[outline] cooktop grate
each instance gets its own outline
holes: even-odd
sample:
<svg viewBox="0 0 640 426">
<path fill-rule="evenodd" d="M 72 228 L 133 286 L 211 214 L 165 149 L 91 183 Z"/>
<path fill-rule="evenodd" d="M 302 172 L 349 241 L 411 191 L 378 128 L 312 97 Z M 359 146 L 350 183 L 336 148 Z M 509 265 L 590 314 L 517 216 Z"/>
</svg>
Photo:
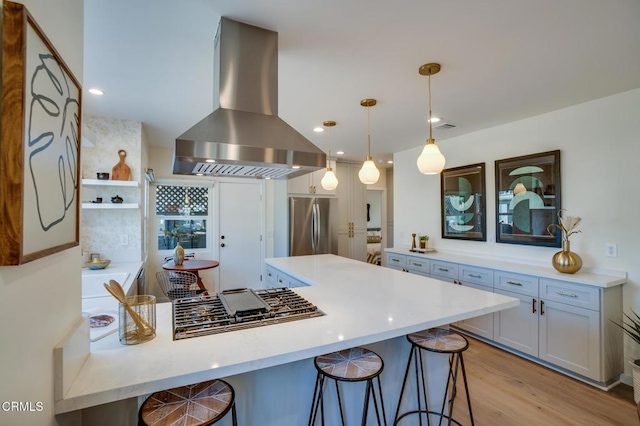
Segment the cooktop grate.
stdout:
<svg viewBox="0 0 640 426">
<path fill-rule="evenodd" d="M 173 308 L 174 341 L 183 339 L 275 324 L 305 319 L 325 315 L 317 307 L 288 288 L 283 287 L 255 291 L 255 293 L 269 305 L 271 309 L 264 313 L 253 311 L 245 315 L 239 314 L 232 317 L 228 314 L 218 295 L 208 295 L 191 298 L 177 299 L 172 302 Z"/>
</svg>

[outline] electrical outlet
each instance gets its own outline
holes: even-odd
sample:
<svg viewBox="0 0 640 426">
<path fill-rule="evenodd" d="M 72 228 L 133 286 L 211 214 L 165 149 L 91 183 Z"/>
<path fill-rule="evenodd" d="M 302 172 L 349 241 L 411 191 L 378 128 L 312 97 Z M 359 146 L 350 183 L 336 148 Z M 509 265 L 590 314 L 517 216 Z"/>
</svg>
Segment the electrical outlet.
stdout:
<svg viewBox="0 0 640 426">
<path fill-rule="evenodd" d="M 605 246 L 605 253 L 607 257 L 617 257 L 617 244 L 613 243 L 607 243 Z"/>
<path fill-rule="evenodd" d="M 120 234 L 120 243 L 123 247 L 124 246 L 128 245 L 128 235 L 126 234 Z"/>
</svg>

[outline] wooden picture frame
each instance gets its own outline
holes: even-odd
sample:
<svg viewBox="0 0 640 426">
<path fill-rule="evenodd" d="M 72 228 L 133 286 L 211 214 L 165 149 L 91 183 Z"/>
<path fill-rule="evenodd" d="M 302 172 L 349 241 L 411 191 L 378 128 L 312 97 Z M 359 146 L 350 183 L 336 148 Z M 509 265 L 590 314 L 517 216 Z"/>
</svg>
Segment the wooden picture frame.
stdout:
<svg viewBox="0 0 640 426">
<path fill-rule="evenodd" d="M 486 191 L 485 162 L 471 165 L 447 169 L 441 171 L 441 218 L 442 238 L 465 240 L 486 241 Z"/>
<path fill-rule="evenodd" d="M 496 203 L 496 242 L 503 243 L 520 244 L 553 247 L 561 247 L 561 235 L 554 226 L 551 234 L 547 231 L 548 225 L 557 223 L 557 216 L 561 206 L 560 150 L 552 151 L 495 161 Z"/>
<path fill-rule="evenodd" d="M 82 90 L 79 83 L 27 9 L 21 4 L 4 0 L 3 5 L 2 75 L 2 115 L 0 143 L 0 222 L 4 237 L 0 249 L 0 265 L 19 265 L 79 245 L 81 105 Z"/>
</svg>

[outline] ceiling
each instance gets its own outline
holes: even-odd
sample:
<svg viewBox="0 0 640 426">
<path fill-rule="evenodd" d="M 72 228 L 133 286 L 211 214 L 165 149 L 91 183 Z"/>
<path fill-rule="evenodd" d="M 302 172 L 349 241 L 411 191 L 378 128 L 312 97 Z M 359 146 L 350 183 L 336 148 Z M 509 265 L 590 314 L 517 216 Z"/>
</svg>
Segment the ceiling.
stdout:
<svg viewBox="0 0 640 426">
<path fill-rule="evenodd" d="M 379 103 L 371 109 L 371 153 L 376 161 L 392 160 L 392 153 L 422 145 L 428 136 L 427 78 L 418 74 L 419 65 L 438 61 L 443 70 L 431 78 L 433 114 L 457 127 L 433 132 L 445 155 L 449 138 L 640 87 L 640 1 L 632 0 L 603 1 L 599 0 L 491 0 L 479 1 L 389 0 L 183 0 L 85 0 L 84 114 L 141 121 L 151 146 L 173 147 L 174 139 L 213 110 L 213 42 L 220 15 L 279 32 L 279 116 L 326 152 L 327 136 L 311 130 L 327 119 L 339 122 L 331 131 L 332 151 L 345 150 L 344 160 L 363 161 L 366 155 L 367 115 L 359 100 L 375 97 Z M 99 98 L 86 92 L 90 87 L 99 87 L 106 93 Z"/>
</svg>

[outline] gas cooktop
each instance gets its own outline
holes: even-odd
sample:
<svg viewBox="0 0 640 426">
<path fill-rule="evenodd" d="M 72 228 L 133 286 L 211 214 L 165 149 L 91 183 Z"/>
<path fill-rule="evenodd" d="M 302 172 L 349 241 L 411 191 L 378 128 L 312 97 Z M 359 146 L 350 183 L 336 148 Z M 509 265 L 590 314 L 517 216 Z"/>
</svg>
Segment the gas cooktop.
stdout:
<svg viewBox="0 0 640 426">
<path fill-rule="evenodd" d="M 256 291 L 248 289 L 231 290 L 213 295 L 206 295 L 190 298 L 177 299 L 173 301 L 173 339 L 177 340 L 281 323 L 305 319 L 325 315 L 317 307 L 288 288 L 283 287 Z"/>
</svg>

